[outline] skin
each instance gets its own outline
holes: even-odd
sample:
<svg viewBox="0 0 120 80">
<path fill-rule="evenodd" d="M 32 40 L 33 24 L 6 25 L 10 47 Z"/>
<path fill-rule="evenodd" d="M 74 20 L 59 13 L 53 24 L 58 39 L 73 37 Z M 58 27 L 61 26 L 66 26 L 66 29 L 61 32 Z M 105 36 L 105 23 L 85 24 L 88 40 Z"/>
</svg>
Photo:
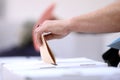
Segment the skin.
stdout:
<svg viewBox="0 0 120 80">
<path fill-rule="evenodd" d="M 120 30 L 120 1 L 117 1 L 105 7 L 100 9 L 93 12 L 78 16 L 68 19 L 64 20 L 47 20 L 43 22 L 44 23 L 40 25 L 35 31 L 37 39 L 37 43 L 38 43 L 40 47 L 42 45 L 41 36 L 43 33 L 47 33 L 50 32 L 50 34 L 44 36 L 48 40 L 54 39 L 58 39 L 62 38 L 66 36 L 70 33 L 72 32 L 89 33 L 104 33 L 119 32 Z"/>
</svg>

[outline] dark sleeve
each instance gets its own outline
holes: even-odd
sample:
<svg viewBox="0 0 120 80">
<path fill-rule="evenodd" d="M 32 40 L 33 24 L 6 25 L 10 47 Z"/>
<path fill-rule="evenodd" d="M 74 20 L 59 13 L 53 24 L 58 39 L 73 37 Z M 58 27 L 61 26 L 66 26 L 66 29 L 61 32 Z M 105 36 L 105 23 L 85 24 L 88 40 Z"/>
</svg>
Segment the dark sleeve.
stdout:
<svg viewBox="0 0 120 80">
<path fill-rule="evenodd" d="M 109 66 L 117 67 L 118 63 L 119 65 L 120 59 L 120 58 L 118 54 L 119 50 L 117 49 L 111 48 L 105 52 L 102 56 L 102 57 L 104 60 L 108 65 Z"/>
</svg>

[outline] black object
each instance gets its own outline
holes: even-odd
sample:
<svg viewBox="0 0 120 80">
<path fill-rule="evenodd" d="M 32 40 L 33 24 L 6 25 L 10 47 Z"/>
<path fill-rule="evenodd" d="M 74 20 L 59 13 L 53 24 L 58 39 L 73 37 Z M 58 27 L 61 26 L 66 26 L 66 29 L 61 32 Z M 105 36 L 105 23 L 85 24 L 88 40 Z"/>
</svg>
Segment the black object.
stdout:
<svg viewBox="0 0 120 80">
<path fill-rule="evenodd" d="M 108 62 L 108 66 L 110 66 L 117 67 L 120 61 L 120 58 L 118 53 L 119 51 L 119 49 L 111 48 L 103 54 L 102 57 L 107 64 Z"/>
</svg>

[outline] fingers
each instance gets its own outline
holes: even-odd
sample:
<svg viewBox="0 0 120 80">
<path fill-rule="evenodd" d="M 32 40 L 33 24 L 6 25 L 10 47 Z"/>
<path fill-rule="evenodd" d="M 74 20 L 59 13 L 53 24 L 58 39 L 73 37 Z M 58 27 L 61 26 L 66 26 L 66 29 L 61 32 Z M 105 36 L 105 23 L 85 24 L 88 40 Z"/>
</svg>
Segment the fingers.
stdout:
<svg viewBox="0 0 120 80">
<path fill-rule="evenodd" d="M 36 41 L 39 46 L 43 45 L 42 44 L 42 42 L 41 35 L 36 34 Z"/>
<path fill-rule="evenodd" d="M 35 30 L 36 35 L 37 39 L 38 40 L 36 40 L 39 46 L 43 45 L 42 44 L 41 35 L 44 33 L 49 33 L 50 31 L 50 34 L 45 35 L 45 38 L 48 40 L 55 39 L 59 39 L 66 36 L 69 32 L 68 31 L 65 27 L 66 27 L 63 23 L 63 22 L 66 23 L 64 21 L 58 20 L 60 21 L 56 20 L 51 20 L 53 21 L 48 20 L 46 21 L 41 25 L 37 28 Z"/>
<path fill-rule="evenodd" d="M 36 41 L 36 42 L 40 47 L 42 45 L 42 41 L 41 37 L 44 32 L 46 36 L 46 33 L 48 35 L 52 33 L 49 31 L 48 32 L 48 27 L 44 26 L 46 25 L 43 25 L 39 26 L 39 27 L 35 29 Z"/>
<path fill-rule="evenodd" d="M 57 39 L 61 37 L 57 36 L 59 35 L 53 34 L 50 32 L 45 31 L 45 29 L 41 27 L 39 27 L 35 29 L 36 38 L 36 42 L 40 47 L 42 44 L 42 37 L 41 37 L 45 32 L 48 33 L 44 35 L 46 40 Z"/>
<path fill-rule="evenodd" d="M 42 44 L 41 36 L 44 31 L 44 29 L 39 26 L 39 27 L 35 29 L 36 41 L 36 42 L 40 47 Z"/>
</svg>

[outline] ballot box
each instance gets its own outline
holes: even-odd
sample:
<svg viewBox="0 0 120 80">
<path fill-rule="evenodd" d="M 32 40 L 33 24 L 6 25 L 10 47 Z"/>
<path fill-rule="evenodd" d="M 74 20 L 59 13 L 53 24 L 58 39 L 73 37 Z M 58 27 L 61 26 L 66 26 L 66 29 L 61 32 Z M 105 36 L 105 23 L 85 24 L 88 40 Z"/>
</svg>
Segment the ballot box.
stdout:
<svg viewBox="0 0 120 80">
<path fill-rule="evenodd" d="M 44 63 L 40 60 L 35 60 L 30 62 L 29 60 L 28 62 L 26 61 L 10 63 L 5 63 L 2 67 L 3 72 L 2 73 L 2 80 L 120 80 L 119 74 L 120 76 L 120 70 L 119 68 L 107 67 L 107 64 L 102 62 L 100 62 L 85 58 L 70 58 L 68 59 L 56 59 L 57 65 L 46 64 Z"/>
</svg>

